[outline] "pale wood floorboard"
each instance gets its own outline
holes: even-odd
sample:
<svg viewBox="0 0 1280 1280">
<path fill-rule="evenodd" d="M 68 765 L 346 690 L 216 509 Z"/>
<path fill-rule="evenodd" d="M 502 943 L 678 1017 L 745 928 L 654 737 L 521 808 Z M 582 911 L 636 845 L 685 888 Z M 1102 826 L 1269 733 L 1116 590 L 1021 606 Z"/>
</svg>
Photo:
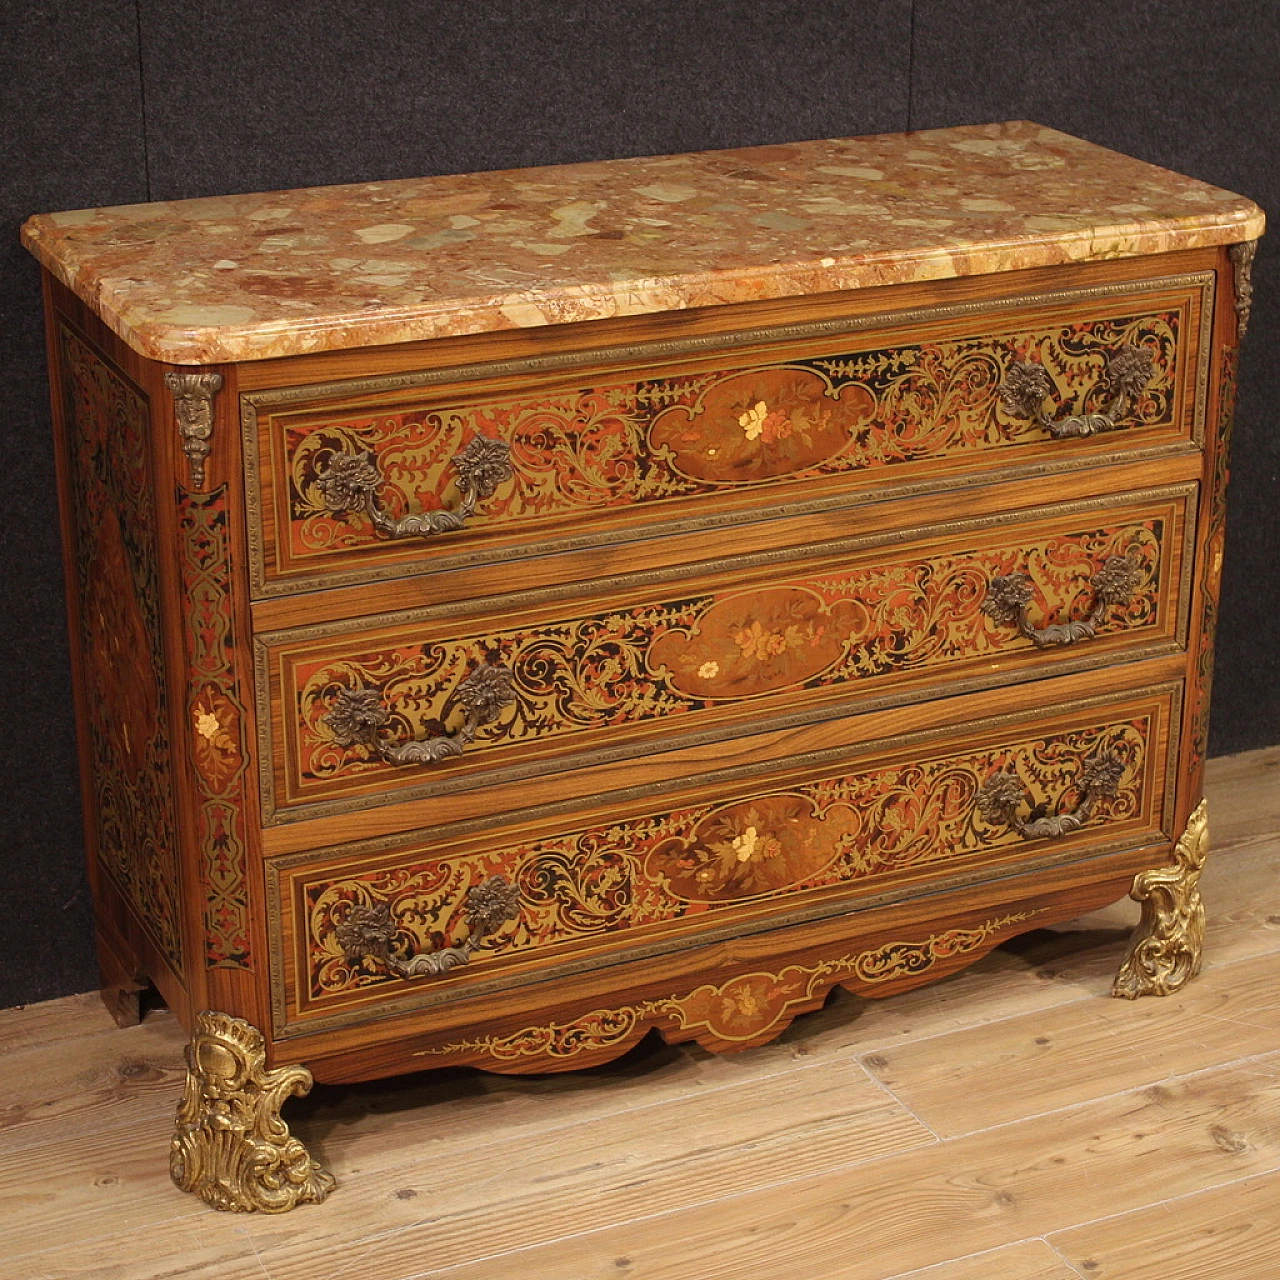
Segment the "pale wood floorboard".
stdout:
<svg viewBox="0 0 1280 1280">
<path fill-rule="evenodd" d="M 452 1070 L 360 1087 L 322 1089 L 290 1109 L 293 1126 L 341 1179 L 328 1203 L 275 1218 L 214 1214 L 167 1182 L 166 1143 L 182 1071 L 182 1033 L 164 1011 L 127 1030 L 116 1029 L 92 996 L 0 1012 L 0 1280 L 344 1280 L 605 1280 L 1081 1280 L 1251 1280 L 1280 1275 L 1280 748 L 1209 763 L 1213 853 L 1202 883 L 1210 915 L 1204 975 L 1175 998 L 1127 1003 L 1104 997 L 1138 908 L 1126 901 L 1063 929 L 1030 934 L 954 978 L 892 1000 L 865 1003 L 842 994 L 769 1046 L 737 1056 L 713 1056 L 693 1047 L 646 1046 L 625 1061 L 587 1073 L 518 1079 Z"/>
<path fill-rule="evenodd" d="M 1271 1173 L 1154 1206 L 1053 1236 L 1053 1243 L 1078 1271 L 1094 1280 L 1198 1280 L 1202 1277 L 1221 1277 L 1231 1280 L 1273 1280 L 1280 1275 L 1280 1174 Z"/>
</svg>

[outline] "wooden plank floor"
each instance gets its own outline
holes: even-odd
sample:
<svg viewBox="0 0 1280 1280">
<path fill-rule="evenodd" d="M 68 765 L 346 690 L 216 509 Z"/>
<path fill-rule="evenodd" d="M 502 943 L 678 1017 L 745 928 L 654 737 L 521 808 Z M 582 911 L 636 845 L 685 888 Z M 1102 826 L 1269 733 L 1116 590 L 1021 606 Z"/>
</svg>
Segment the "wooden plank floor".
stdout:
<svg viewBox="0 0 1280 1280">
<path fill-rule="evenodd" d="M 220 1215 L 175 1191 L 167 1179 L 167 1142 L 182 1074 L 182 1034 L 164 1011 L 125 1031 L 114 1027 L 94 995 L 0 1012 L 0 1277 L 4 1280 L 412 1280 L 891 1280 L 1273 1280 L 1280 1275 L 1280 748 L 1212 761 L 1208 785 L 1214 851 L 1202 883 L 1209 914 L 1205 973 L 1176 997 L 1132 1003 L 1105 998 L 1138 908 L 1128 901 L 1062 929 L 1028 935 L 953 978 L 883 1003 L 840 995 L 767 1047 L 731 1057 L 651 1044 L 606 1069 L 546 1078 L 504 1078 L 457 1070 L 351 1088 L 321 1088 L 288 1111 L 294 1129 L 337 1175 L 342 1186 L 326 1204 L 275 1217 Z"/>
</svg>

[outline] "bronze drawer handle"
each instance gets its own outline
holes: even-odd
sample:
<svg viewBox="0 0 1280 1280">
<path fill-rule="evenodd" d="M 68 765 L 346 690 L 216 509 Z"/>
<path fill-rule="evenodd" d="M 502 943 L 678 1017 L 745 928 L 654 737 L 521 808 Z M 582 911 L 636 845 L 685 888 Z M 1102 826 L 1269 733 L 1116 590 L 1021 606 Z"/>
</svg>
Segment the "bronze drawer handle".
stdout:
<svg viewBox="0 0 1280 1280">
<path fill-rule="evenodd" d="M 457 966 L 469 964 L 471 958 L 501 926 L 519 916 L 519 890 L 500 876 L 494 875 L 468 891 L 466 898 L 467 938 L 459 945 L 406 955 L 393 951 L 397 930 L 389 902 L 371 906 L 352 904 L 342 923 L 335 928 L 335 938 L 349 960 L 354 963 L 368 956 L 380 961 L 399 977 L 409 978 L 442 974 Z"/>
<path fill-rule="evenodd" d="M 1068 645 L 1094 636 L 1109 606 L 1125 604 L 1131 599 L 1143 576 L 1143 571 L 1138 562 L 1127 556 L 1111 556 L 1091 579 L 1094 596 L 1093 608 L 1086 619 L 1053 624 L 1038 628 L 1032 626 L 1028 616 L 1028 609 L 1033 597 L 1032 579 L 1023 573 L 991 578 L 982 611 L 1001 625 L 1015 625 L 1021 634 L 1039 648 Z"/>
<path fill-rule="evenodd" d="M 1082 437 L 1117 428 L 1130 405 L 1151 379 L 1153 371 L 1152 353 L 1144 347 L 1125 344 L 1108 358 L 1104 380 L 1113 393 L 1103 412 L 1066 416 L 1056 420 L 1044 409 L 1044 402 L 1051 397 L 1056 398 L 1056 388 L 1052 378 L 1041 363 L 1033 361 L 1012 363 L 998 389 L 999 399 L 1009 414 L 1016 418 L 1032 419 L 1055 438 Z"/>
<path fill-rule="evenodd" d="M 361 687 L 339 689 L 329 710 L 321 719 L 333 730 L 337 743 L 343 747 L 361 745 L 375 750 L 385 762 L 395 765 L 428 764 L 459 755 L 475 738 L 479 728 L 496 720 L 502 709 L 516 698 L 511 688 L 512 672 L 504 666 L 486 663 L 479 666 L 458 685 L 454 695 L 465 711 L 465 722 L 454 734 L 398 743 L 385 741 L 380 733 L 390 720 L 391 712 L 383 705 L 380 690 Z"/>
<path fill-rule="evenodd" d="M 392 539 L 414 536 L 428 536 L 461 528 L 474 513 L 478 502 L 491 497 L 501 483 L 513 475 L 508 442 L 477 434 L 452 460 L 463 502 L 454 510 L 428 511 L 395 519 L 388 514 L 376 492 L 383 481 L 373 452 L 336 452 L 331 457 L 326 468 L 317 475 L 317 485 L 330 512 L 338 516 L 354 510 L 364 510 L 378 533 Z"/>
<path fill-rule="evenodd" d="M 977 797 L 978 810 L 986 821 L 1010 826 L 1027 840 L 1060 838 L 1079 829 L 1087 822 L 1098 799 L 1115 795 L 1124 769 L 1123 762 L 1114 753 L 1104 752 L 1087 760 L 1081 771 L 1077 785 L 1084 794 L 1074 810 L 1049 814 L 1048 802 L 1033 806 L 1031 794 L 1018 776 L 1005 772 L 994 773 L 980 788 Z M 1025 804 L 1030 810 L 1028 817 L 1022 818 L 1017 811 Z"/>
</svg>

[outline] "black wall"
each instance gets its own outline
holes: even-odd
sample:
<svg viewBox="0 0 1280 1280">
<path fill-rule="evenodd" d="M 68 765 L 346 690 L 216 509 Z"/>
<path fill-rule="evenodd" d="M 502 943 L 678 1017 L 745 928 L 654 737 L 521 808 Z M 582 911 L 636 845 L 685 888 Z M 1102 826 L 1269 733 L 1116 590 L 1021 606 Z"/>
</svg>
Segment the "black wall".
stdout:
<svg viewBox="0 0 1280 1280">
<path fill-rule="evenodd" d="M 0 5 L 0 389 L 0 561 L 6 610 L 0 622 L 0 856 L 2 863 L 0 1006 L 96 986 L 81 837 L 37 269 L 17 244 L 18 223 L 31 212 L 255 190 L 709 148 L 1027 117 L 1243 193 L 1280 216 L 1280 6 L 1266 0 L 1211 3 L 1199 0 L 689 0 L 277 0 L 14 0 Z M 1211 747 L 1215 755 L 1280 742 L 1280 608 L 1273 579 L 1280 539 L 1280 440 L 1268 410 L 1280 401 L 1280 254 L 1264 239 L 1255 267 L 1256 301 L 1242 372 Z"/>
</svg>

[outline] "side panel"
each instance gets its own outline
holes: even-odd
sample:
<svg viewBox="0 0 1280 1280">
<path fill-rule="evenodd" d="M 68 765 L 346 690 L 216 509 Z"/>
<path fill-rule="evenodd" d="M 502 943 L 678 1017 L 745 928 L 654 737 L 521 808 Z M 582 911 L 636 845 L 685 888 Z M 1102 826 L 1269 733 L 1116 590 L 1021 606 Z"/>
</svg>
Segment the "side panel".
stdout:
<svg viewBox="0 0 1280 1280">
<path fill-rule="evenodd" d="M 142 383 L 118 364 L 50 298 L 50 340 L 78 708 L 89 853 L 97 900 L 104 988 L 120 990 L 146 973 L 180 1011 L 184 1005 L 189 942 L 184 923 L 177 775 L 168 683 L 152 431 L 153 399 Z"/>
</svg>

